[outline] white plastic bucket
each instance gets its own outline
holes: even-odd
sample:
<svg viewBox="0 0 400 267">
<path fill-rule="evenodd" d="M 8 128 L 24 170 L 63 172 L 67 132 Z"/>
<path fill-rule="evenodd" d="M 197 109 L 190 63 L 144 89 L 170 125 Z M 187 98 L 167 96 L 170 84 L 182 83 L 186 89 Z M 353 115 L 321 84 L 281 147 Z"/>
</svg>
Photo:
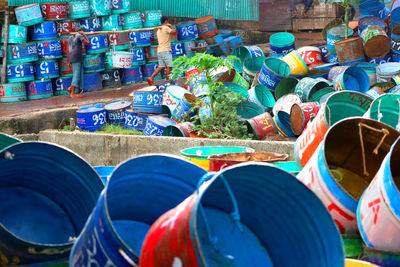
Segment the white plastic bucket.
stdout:
<svg viewBox="0 0 400 267">
<path fill-rule="evenodd" d="M 112 53 L 112 61 L 113 67 L 118 68 L 131 68 L 132 66 L 132 65 L 134 54 L 129 52 L 119 51 L 115 51 L 113 52 Z"/>
</svg>

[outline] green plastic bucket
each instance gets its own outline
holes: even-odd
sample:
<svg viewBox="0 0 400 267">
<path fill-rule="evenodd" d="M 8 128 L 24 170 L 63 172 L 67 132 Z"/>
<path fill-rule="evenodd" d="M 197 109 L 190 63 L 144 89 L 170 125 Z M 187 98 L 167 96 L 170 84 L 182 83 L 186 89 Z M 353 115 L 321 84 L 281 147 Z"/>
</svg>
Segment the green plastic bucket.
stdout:
<svg viewBox="0 0 400 267">
<path fill-rule="evenodd" d="M 140 11 L 134 11 L 124 14 L 123 15 L 125 23 L 123 26 L 124 31 L 125 30 L 132 29 L 138 29 L 143 28 L 143 24 Z"/>
<path fill-rule="evenodd" d="M 143 27 L 146 28 L 161 26 L 161 22 L 162 12 L 161 10 L 147 10 L 142 13 L 143 23 Z"/>
<path fill-rule="evenodd" d="M 25 44 L 27 40 L 27 27 L 23 26 L 9 24 L 9 32 L 8 43 L 11 44 Z M 4 25 L 2 25 L 2 33 L 1 42 L 4 43 Z"/>
<path fill-rule="evenodd" d="M 117 69 L 113 66 L 112 59 L 112 54 L 114 54 L 110 51 L 111 52 L 106 52 L 104 58 L 104 65 L 106 70 L 115 69 Z"/>
<path fill-rule="evenodd" d="M 295 38 L 293 34 L 285 32 L 280 32 L 274 34 L 270 36 L 269 43 L 270 41 L 270 55 L 288 54 L 289 53 L 295 49 Z"/>
<path fill-rule="evenodd" d="M 327 87 L 330 85 L 328 80 L 321 78 L 315 78 L 305 77 L 298 82 L 295 88 L 295 94 L 299 96 L 302 102 L 306 102 L 310 100 L 313 94 L 319 90 Z"/>
<path fill-rule="evenodd" d="M 68 18 L 73 19 L 85 18 L 90 17 L 90 12 L 89 1 L 85 0 L 79 0 L 75 1 L 69 1 L 69 5 Z"/>
<path fill-rule="evenodd" d="M 336 92 L 334 91 L 336 90 L 332 87 L 327 87 L 320 90 L 319 90 L 312 95 L 310 99 L 310 102 L 320 102 L 321 98 L 326 95 L 330 93 Z"/>
<path fill-rule="evenodd" d="M 89 0 L 90 10 L 92 16 L 107 16 L 111 14 L 111 1 L 109 0 Z"/>
<path fill-rule="evenodd" d="M 290 77 L 286 77 L 288 78 L 285 78 L 278 83 L 275 89 L 275 99 L 277 100 L 283 96 L 289 94 L 293 94 L 295 90 L 296 84 L 297 86 L 298 81 L 296 78 Z"/>
<path fill-rule="evenodd" d="M 273 107 L 275 103 L 275 99 L 272 93 L 268 88 L 263 85 L 259 84 L 249 90 L 249 94 L 248 101 L 253 103 L 257 105 L 263 109 L 265 111 Z"/>
<path fill-rule="evenodd" d="M 249 93 L 247 89 L 242 86 L 235 83 L 228 82 L 224 82 L 223 85 L 226 89 L 231 90 L 233 92 L 239 93 L 246 99 L 248 99 Z"/>
<path fill-rule="evenodd" d="M 13 144 L 21 142 L 21 140 L 13 137 L 11 136 L 0 132 L 0 151 L 9 146 Z"/>
<path fill-rule="evenodd" d="M 237 107 L 237 113 L 245 119 L 250 119 L 264 113 L 264 111 L 262 108 L 255 104 L 251 102 L 245 102 L 241 104 Z"/>
<path fill-rule="evenodd" d="M 240 73 L 244 72 L 243 71 L 243 65 L 245 60 L 249 58 L 253 58 L 260 57 L 264 56 L 262 49 L 257 46 L 242 46 L 236 48 L 232 51 L 232 55 L 236 56 L 239 60 L 236 60 L 232 63 L 234 63 L 234 68 Z"/>
<path fill-rule="evenodd" d="M 371 119 L 377 120 L 386 124 L 394 128 L 399 131 L 400 129 L 400 125 L 399 121 L 400 117 L 400 95 L 394 94 L 384 94 L 379 97 L 373 101 L 368 112 Z"/>
<path fill-rule="evenodd" d="M 352 234 L 354 235 L 342 235 L 342 238 L 345 250 L 345 254 L 346 258 L 354 258 L 358 259 L 361 254 L 362 254 L 364 250 L 362 241 L 361 236 L 357 234 Z"/>
<path fill-rule="evenodd" d="M 247 147 L 237 147 L 231 146 L 233 147 L 219 146 L 214 146 L 210 147 L 194 147 L 181 150 L 181 156 L 199 166 L 208 171 L 209 169 L 209 162 L 208 157 L 213 155 L 217 155 L 231 153 L 250 152 L 254 152 L 254 149 Z"/>
<path fill-rule="evenodd" d="M 252 83 L 256 74 L 256 73 L 260 71 L 263 65 L 266 58 L 267 57 L 262 56 L 262 57 L 253 58 L 249 58 L 244 61 L 243 68 L 243 76 L 248 83 Z"/>
<path fill-rule="evenodd" d="M 112 14 L 112 15 L 102 17 L 102 31 L 121 31 L 123 27 L 122 26 L 120 15 L 116 14 Z"/>
</svg>

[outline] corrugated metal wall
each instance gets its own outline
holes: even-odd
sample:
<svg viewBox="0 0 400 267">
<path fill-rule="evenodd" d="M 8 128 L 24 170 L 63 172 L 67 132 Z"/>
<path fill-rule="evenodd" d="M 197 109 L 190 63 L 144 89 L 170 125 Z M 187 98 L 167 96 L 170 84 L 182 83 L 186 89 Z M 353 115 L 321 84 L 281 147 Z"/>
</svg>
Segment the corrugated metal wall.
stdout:
<svg viewBox="0 0 400 267">
<path fill-rule="evenodd" d="M 131 0 L 132 8 L 134 10 L 161 9 L 163 13 L 169 16 L 180 17 L 188 17 L 195 18 L 207 15 L 214 15 L 216 19 L 235 20 L 248 20 L 259 21 L 259 0 Z M 65 0 L 8 0 L 8 6 L 19 6 L 32 3 L 49 2 L 68 2 Z"/>
</svg>

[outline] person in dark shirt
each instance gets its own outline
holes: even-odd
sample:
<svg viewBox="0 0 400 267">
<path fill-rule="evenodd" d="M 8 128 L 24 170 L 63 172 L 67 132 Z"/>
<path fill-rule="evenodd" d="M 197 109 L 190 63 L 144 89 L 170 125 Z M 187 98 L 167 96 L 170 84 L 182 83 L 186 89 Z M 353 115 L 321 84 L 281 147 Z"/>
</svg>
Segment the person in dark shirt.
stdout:
<svg viewBox="0 0 400 267">
<path fill-rule="evenodd" d="M 71 96 L 71 98 L 82 98 L 82 94 L 76 94 L 76 92 L 82 92 L 83 88 L 83 62 L 82 47 L 82 43 L 88 46 L 92 45 L 91 44 L 84 32 L 80 29 L 80 24 L 75 25 L 75 30 L 79 33 L 74 33 L 70 36 L 68 40 L 67 61 L 68 66 L 73 69 L 73 79 L 70 87 L 67 89 Z"/>
<path fill-rule="evenodd" d="M 292 14 L 291 17 L 292 18 L 294 18 L 298 16 L 299 14 L 296 7 L 297 4 L 302 4 L 304 5 L 304 9 L 302 13 L 303 17 L 307 17 L 307 12 L 311 7 L 314 1 L 315 0 L 289 0 L 290 9 Z"/>
</svg>

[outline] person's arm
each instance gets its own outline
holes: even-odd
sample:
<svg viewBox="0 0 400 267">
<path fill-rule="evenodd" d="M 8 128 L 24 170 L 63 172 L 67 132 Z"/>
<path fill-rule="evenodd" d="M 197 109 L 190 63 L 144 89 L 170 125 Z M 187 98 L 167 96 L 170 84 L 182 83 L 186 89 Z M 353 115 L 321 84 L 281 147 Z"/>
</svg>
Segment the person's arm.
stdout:
<svg viewBox="0 0 400 267">
<path fill-rule="evenodd" d="M 173 34 L 177 33 L 177 32 L 176 28 L 172 28 L 174 27 L 170 24 L 166 24 L 164 25 L 168 27 L 168 32 L 169 34 Z"/>
<path fill-rule="evenodd" d="M 84 32 L 83 31 L 79 31 L 79 35 L 80 34 L 82 35 L 84 39 L 82 41 L 85 45 L 90 46 L 91 46 L 91 44 L 88 38 Z"/>
</svg>

